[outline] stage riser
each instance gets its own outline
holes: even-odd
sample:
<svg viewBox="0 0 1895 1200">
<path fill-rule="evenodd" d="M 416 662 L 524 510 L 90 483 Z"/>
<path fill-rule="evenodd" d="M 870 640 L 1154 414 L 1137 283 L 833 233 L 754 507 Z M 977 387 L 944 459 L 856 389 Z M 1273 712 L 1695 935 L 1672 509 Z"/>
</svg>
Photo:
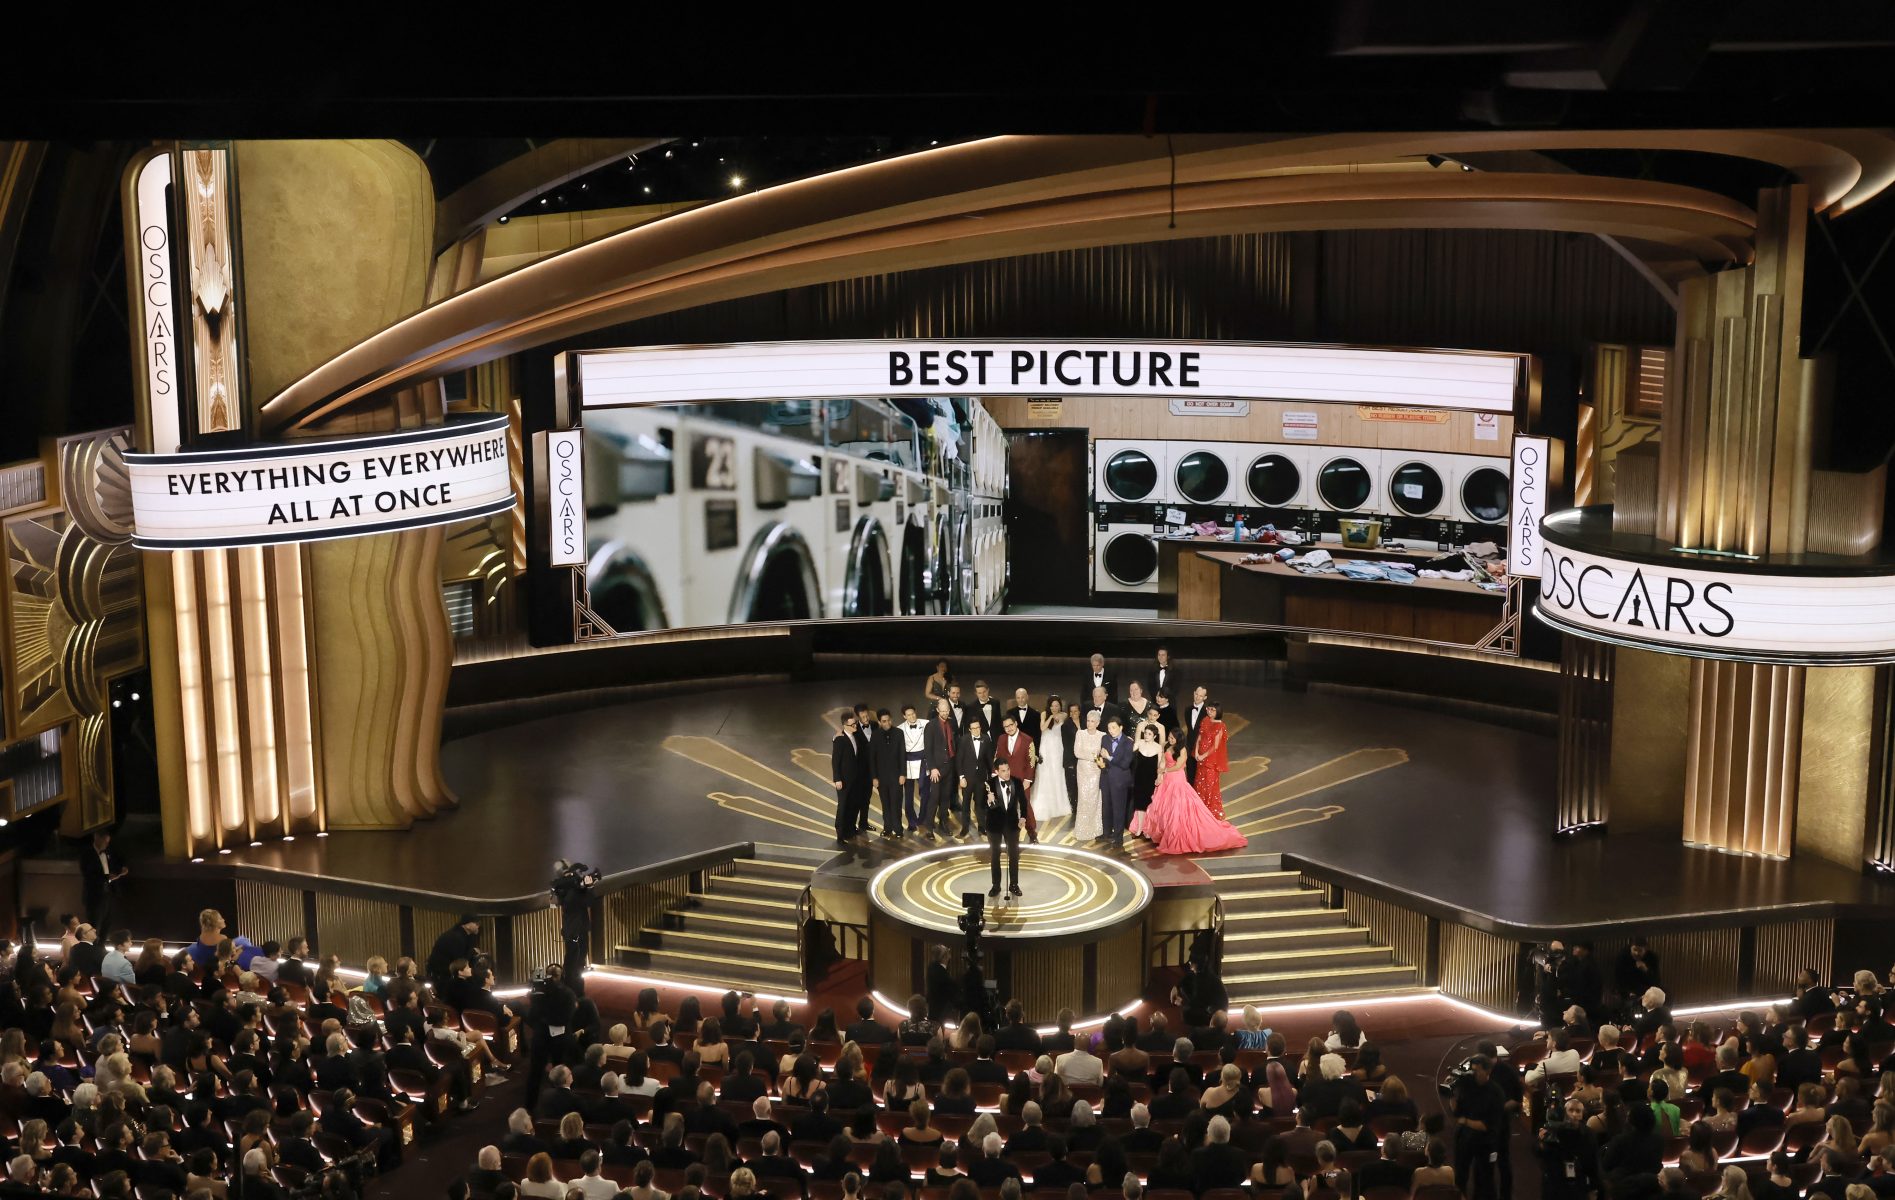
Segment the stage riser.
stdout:
<svg viewBox="0 0 1895 1200">
<path fill-rule="evenodd" d="M 1037 947 L 1029 943 L 1010 946 L 993 939 L 986 941 L 983 968 L 986 978 L 999 982 L 999 995 L 1020 1000 L 1030 1021 L 1050 1024 L 1063 1007 L 1085 1014 L 1114 1010 L 1145 994 L 1145 924 L 1142 920 L 1125 930 L 1085 944 Z M 937 938 L 921 939 L 877 914 L 871 914 L 869 960 L 873 987 L 899 1004 L 923 988 L 925 948 Z"/>
</svg>

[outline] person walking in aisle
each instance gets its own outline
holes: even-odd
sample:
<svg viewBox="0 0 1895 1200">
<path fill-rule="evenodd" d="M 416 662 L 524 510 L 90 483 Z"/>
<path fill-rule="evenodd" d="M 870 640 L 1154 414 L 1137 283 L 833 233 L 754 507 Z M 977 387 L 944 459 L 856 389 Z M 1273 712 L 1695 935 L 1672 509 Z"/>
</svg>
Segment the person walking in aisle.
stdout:
<svg viewBox="0 0 1895 1200">
<path fill-rule="evenodd" d="M 918 718 L 916 707 L 911 704 L 903 707 L 903 720 L 897 727 L 901 740 L 903 756 L 903 777 L 901 782 L 906 832 L 920 831 L 923 826 L 922 812 L 928 808 L 929 784 L 925 763 L 927 723 Z"/>
<path fill-rule="evenodd" d="M 1107 735 L 1100 748 L 1104 761 L 1101 784 L 1103 804 L 1104 835 L 1117 847 L 1122 848 L 1125 830 L 1128 822 L 1134 752 L 1130 738 L 1124 736 L 1124 724 L 1116 715 L 1108 722 Z"/>
<path fill-rule="evenodd" d="M 1229 764 L 1226 727 L 1221 720 L 1220 706 L 1214 702 L 1204 704 L 1204 717 L 1199 723 L 1195 751 L 1198 767 L 1194 781 L 1197 793 L 1214 816 L 1220 820 L 1224 817 L 1220 781 Z"/>
<path fill-rule="evenodd" d="M 846 845 L 857 833 L 857 820 L 854 806 L 862 784 L 868 780 L 870 767 L 863 756 L 858 738 L 859 730 L 856 716 L 852 712 L 844 715 L 840 730 L 832 743 L 832 783 L 837 794 L 837 810 L 835 824 L 836 840 L 839 845 Z"/>
<path fill-rule="evenodd" d="M 1099 724 L 1099 710 L 1090 710 L 1085 715 L 1085 726 L 1075 736 L 1074 751 L 1077 761 L 1077 783 L 1073 838 L 1080 843 L 1098 840 L 1103 834 L 1101 780 L 1102 765 L 1100 750 L 1105 735 Z"/>
<path fill-rule="evenodd" d="M 1059 698 L 1055 696 L 1050 698 L 1039 739 L 1039 766 L 1031 796 L 1032 810 L 1037 824 L 1070 814 L 1072 802 L 1067 780 L 1072 760 L 1070 740 L 1072 731 Z"/>
<path fill-rule="evenodd" d="M 891 712 L 885 708 L 878 711 L 876 728 L 871 731 L 871 761 L 876 789 L 881 798 L 882 836 L 888 839 L 899 839 L 903 836 L 902 793 L 905 757 L 903 736 L 895 727 Z"/>
</svg>

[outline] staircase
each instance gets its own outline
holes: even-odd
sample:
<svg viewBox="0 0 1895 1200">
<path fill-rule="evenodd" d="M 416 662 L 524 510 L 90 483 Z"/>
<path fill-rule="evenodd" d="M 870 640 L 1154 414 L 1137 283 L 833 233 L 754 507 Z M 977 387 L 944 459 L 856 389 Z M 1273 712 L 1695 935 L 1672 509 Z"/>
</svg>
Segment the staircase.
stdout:
<svg viewBox="0 0 1895 1200">
<path fill-rule="evenodd" d="M 1327 906 L 1323 890 L 1305 886 L 1298 871 L 1283 869 L 1280 855 L 1259 853 L 1201 858 L 1196 863 L 1214 878 L 1224 909 L 1223 978 L 1233 1010 L 1245 1004 L 1269 1005 L 1308 1000 L 1342 1000 L 1421 991 L 1416 968 L 1396 962 L 1391 948 L 1377 943 L 1369 929 L 1354 923 L 1346 911 Z"/>
<path fill-rule="evenodd" d="M 778 845 L 758 845 L 755 858 L 736 859 L 729 874 L 705 876 L 705 890 L 693 892 L 683 906 L 667 911 L 658 922 L 641 929 L 636 944 L 615 947 L 619 965 L 686 985 L 788 996 L 805 994 L 799 964 L 798 902 L 815 868 L 833 853 Z"/>
</svg>

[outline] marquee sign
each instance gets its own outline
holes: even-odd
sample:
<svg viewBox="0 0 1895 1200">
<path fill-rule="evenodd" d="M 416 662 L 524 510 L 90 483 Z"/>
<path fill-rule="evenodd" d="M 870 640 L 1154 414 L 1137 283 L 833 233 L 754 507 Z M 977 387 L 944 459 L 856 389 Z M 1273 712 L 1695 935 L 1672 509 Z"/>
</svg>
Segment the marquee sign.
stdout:
<svg viewBox="0 0 1895 1200">
<path fill-rule="evenodd" d="M 589 408 L 749 399 L 808 399 L 849 397 L 1038 396 L 1160 397 L 1175 400 L 1275 400 L 1392 404 L 1411 407 L 1513 413 L 1523 360 L 1519 355 L 1438 350 L 1388 350 L 1315 345 L 1176 341 L 913 340 L 833 341 L 640 347 L 576 354 L 584 375 L 580 401 Z M 1203 406 L 1189 411 L 1226 411 Z"/>
<path fill-rule="evenodd" d="M 1699 657 L 1808 665 L 1835 665 L 1895 662 L 1895 562 L 1884 565 L 1885 573 L 1820 573 L 1815 570 L 1742 564 L 1719 570 L 1708 561 L 1675 554 L 1621 554 L 1601 540 L 1582 545 L 1571 535 L 1582 509 L 1550 517 L 1542 527 L 1541 575 L 1536 614 L 1550 625 L 1580 637 Z"/>
<path fill-rule="evenodd" d="M 1547 492 L 1550 481 L 1550 439 L 1537 436 L 1515 435 L 1512 450 L 1509 554 L 1508 573 L 1514 577 L 1536 578 L 1541 576 L 1542 554 L 1540 524 L 1546 513 Z"/>
<path fill-rule="evenodd" d="M 151 550 L 214 548 L 310 541 L 412 529 L 489 515 L 512 508 L 505 417 L 495 415 L 393 434 L 336 441 L 274 443 L 233 449 L 161 454 L 126 454 L 133 505 L 134 545 Z"/>
</svg>

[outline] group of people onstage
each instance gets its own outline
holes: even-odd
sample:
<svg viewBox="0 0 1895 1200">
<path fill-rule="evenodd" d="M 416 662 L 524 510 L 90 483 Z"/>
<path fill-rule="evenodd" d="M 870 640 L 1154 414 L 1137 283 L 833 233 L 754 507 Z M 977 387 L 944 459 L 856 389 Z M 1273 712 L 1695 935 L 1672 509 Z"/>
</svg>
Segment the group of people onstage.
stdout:
<svg viewBox="0 0 1895 1200">
<path fill-rule="evenodd" d="M 839 797 L 835 829 L 838 845 L 868 834 L 872 793 L 880 792 L 883 838 L 950 836 L 953 820 L 963 841 L 973 835 L 975 809 L 992 848 L 993 896 L 1000 893 L 1000 847 L 1008 849 L 1010 893 L 1018 897 L 1018 846 L 1021 827 L 1037 843 L 1039 823 L 1070 815 L 1075 840 L 1123 849 L 1127 834 L 1149 840 L 1161 854 L 1200 854 L 1244 848 L 1247 839 L 1224 820 L 1219 779 L 1228 768 L 1228 731 L 1206 687 L 1195 687 L 1186 706 L 1172 704 L 1176 668 L 1161 648 L 1146 679 L 1131 679 L 1121 690 L 1096 653 L 1071 705 L 1055 694 L 1036 707 L 1024 687 L 1003 701 L 981 680 L 966 695 L 942 659 L 924 686 L 924 701 L 902 705 L 900 715 L 862 705 L 845 715 L 832 747 L 832 783 Z"/>
</svg>

